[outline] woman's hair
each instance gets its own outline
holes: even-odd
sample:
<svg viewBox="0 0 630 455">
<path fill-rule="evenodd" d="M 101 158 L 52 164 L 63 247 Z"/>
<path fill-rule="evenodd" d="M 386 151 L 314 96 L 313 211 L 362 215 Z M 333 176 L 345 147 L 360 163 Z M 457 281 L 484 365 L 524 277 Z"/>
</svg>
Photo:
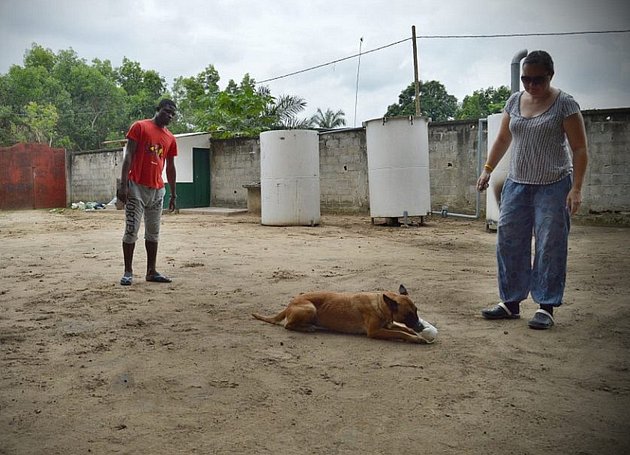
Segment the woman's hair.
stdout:
<svg viewBox="0 0 630 455">
<path fill-rule="evenodd" d="M 541 50 L 536 50 L 530 52 L 523 61 L 523 65 L 528 64 L 534 64 L 539 65 L 544 67 L 550 75 L 554 75 L 554 64 L 552 58 L 548 52 Z"/>
</svg>

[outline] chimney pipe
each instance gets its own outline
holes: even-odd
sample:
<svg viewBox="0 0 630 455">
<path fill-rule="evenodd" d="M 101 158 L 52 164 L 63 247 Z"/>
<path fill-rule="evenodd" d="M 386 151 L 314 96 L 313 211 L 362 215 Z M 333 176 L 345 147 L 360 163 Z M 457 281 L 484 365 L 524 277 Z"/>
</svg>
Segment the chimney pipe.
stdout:
<svg viewBox="0 0 630 455">
<path fill-rule="evenodd" d="M 511 65 L 511 92 L 514 93 L 520 91 L 520 62 L 528 53 L 527 49 L 523 49 L 515 54 L 512 60 Z"/>
</svg>

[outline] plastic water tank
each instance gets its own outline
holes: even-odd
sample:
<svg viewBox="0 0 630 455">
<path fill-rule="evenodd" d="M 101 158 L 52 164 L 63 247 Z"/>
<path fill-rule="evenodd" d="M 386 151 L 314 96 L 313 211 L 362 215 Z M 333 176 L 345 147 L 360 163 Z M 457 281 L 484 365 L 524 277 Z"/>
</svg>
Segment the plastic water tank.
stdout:
<svg viewBox="0 0 630 455">
<path fill-rule="evenodd" d="M 320 190 L 319 167 L 319 141 L 317 132 L 308 130 L 279 130 L 260 133 L 261 161 L 261 224 L 266 225 L 286 226 L 291 225 L 315 225 L 320 223 Z"/>
<path fill-rule="evenodd" d="M 420 117 L 396 117 L 366 121 L 366 126 L 370 211 L 371 218 L 396 218 L 405 216 L 424 216 L 431 212 L 430 195 L 428 129 L 427 119 Z"/>
<path fill-rule="evenodd" d="M 509 170 L 509 166 L 511 151 L 509 147 L 505 154 L 493 171 L 489 183 L 489 187 L 486 191 L 486 228 L 496 230 L 499 218 L 499 210 L 500 206 L 501 192 Z M 487 117 L 488 133 L 488 138 L 487 142 L 488 146 L 488 153 L 492 146 L 498 135 L 503 114 L 492 114 Z"/>
</svg>

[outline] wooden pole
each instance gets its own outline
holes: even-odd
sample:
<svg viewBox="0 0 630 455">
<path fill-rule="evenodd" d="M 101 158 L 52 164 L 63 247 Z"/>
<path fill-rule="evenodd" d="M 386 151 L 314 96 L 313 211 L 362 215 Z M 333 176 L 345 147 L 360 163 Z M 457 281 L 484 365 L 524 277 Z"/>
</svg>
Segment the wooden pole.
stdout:
<svg viewBox="0 0 630 455">
<path fill-rule="evenodd" d="M 415 100 L 415 115 L 420 117 L 421 113 L 420 107 L 419 84 L 418 58 L 417 53 L 416 30 L 414 24 L 412 27 L 412 42 L 413 50 L 414 72 Z"/>
</svg>

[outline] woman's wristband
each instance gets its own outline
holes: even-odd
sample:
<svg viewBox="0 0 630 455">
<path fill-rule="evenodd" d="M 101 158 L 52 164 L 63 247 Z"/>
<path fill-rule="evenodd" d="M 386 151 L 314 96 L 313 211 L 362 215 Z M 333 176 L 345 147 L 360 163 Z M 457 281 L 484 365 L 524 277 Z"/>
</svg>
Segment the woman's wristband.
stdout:
<svg viewBox="0 0 630 455">
<path fill-rule="evenodd" d="M 175 199 L 178 197 L 176 195 L 172 195 L 171 193 L 170 197 L 171 199 Z"/>
<path fill-rule="evenodd" d="M 487 163 L 485 164 L 484 165 L 484 169 L 490 173 L 495 169 L 490 165 Z"/>
</svg>

